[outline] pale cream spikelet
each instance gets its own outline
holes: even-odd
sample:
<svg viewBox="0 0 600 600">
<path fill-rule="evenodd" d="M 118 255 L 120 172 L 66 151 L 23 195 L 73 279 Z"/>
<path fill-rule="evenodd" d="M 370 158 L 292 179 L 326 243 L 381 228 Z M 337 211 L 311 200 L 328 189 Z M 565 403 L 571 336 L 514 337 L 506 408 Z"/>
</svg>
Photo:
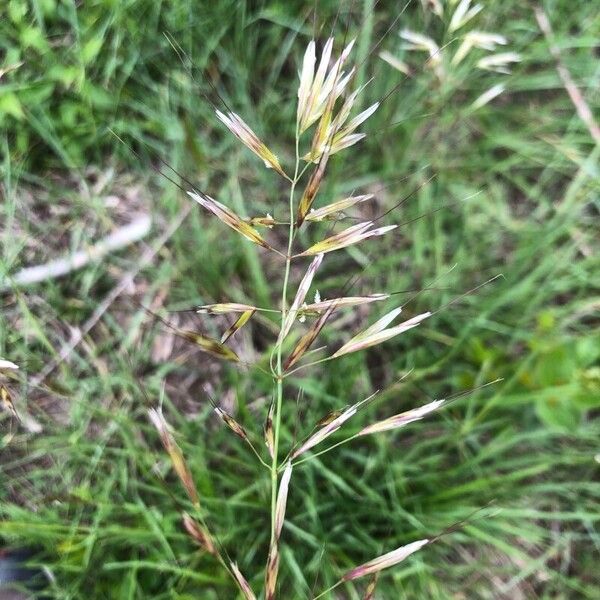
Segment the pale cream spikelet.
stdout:
<svg viewBox="0 0 600 600">
<path fill-rule="evenodd" d="M 284 171 L 275 155 L 258 137 L 250 127 L 244 122 L 240 116 L 232 112 L 225 114 L 219 110 L 215 110 L 216 114 L 219 119 L 236 137 L 262 160 L 267 168 L 272 168 L 285 178 L 290 179 Z"/>
</svg>

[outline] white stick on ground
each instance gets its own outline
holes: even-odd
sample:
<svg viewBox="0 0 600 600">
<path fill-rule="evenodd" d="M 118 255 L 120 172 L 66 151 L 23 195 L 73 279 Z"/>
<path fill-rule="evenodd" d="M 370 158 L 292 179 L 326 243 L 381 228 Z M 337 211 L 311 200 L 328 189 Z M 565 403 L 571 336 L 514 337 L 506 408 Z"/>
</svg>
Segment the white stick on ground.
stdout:
<svg viewBox="0 0 600 600">
<path fill-rule="evenodd" d="M 63 346 L 58 356 L 51 361 L 36 375 L 29 382 L 32 387 L 38 387 L 62 362 L 66 360 L 76 347 L 97 323 L 120 294 L 130 286 L 139 272 L 150 264 L 156 255 L 177 230 L 191 211 L 192 205 L 187 203 L 180 212 L 171 222 L 168 227 L 152 246 L 151 245 L 136 263 L 134 268 L 126 273 L 96 308 L 88 320 L 75 330 L 69 342 Z"/>
<path fill-rule="evenodd" d="M 6 283 L 0 286 L 0 291 L 10 290 L 13 286 L 24 286 L 60 277 L 85 266 L 90 262 L 99 260 L 108 254 L 128 246 L 142 239 L 151 231 L 151 218 L 147 215 L 142 215 L 130 223 L 118 229 L 90 247 L 76 252 L 68 256 L 52 260 L 44 264 L 22 269 L 10 278 L 10 284 Z"/>
</svg>

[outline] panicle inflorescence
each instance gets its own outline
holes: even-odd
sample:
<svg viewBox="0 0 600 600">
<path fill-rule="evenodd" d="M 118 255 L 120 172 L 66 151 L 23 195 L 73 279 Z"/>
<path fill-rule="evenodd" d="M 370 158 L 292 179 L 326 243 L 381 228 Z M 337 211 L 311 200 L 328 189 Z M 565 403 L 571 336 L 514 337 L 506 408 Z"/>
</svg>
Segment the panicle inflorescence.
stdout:
<svg viewBox="0 0 600 600">
<path fill-rule="evenodd" d="M 264 597 L 268 600 L 276 598 L 280 558 L 280 544 L 294 467 L 310 459 L 310 451 L 336 433 L 375 397 L 377 393 L 333 412 L 317 422 L 303 441 L 291 446 L 283 459 L 280 453 L 285 379 L 294 371 L 373 347 L 419 326 L 433 314 L 425 312 L 393 324 L 403 311 L 403 306 L 394 307 L 319 361 L 298 366 L 336 311 L 385 301 L 393 295 L 386 293 L 348 295 L 348 285 L 338 297 L 323 299 L 317 290 L 311 303 L 305 301 L 328 254 L 391 232 L 398 224 L 378 225 L 380 218 L 362 221 L 349 227 L 337 225 L 347 211 L 373 199 L 373 194 L 350 195 L 313 209 L 331 156 L 363 139 L 366 134 L 356 131 L 379 107 L 378 101 L 352 118 L 354 106 L 365 85 L 350 91 L 357 68 L 348 65 L 355 40 L 345 45 L 338 58 L 333 60 L 334 40 L 330 37 L 324 45 L 317 65 L 317 42 L 310 41 L 305 51 L 299 78 L 294 168 L 286 171 L 276 156 L 238 114 L 216 110 L 217 118 L 268 167 L 290 182 L 287 219 L 280 221 L 268 214 L 264 217 L 241 217 L 220 201 L 195 188 L 188 190 L 189 196 L 211 215 L 266 252 L 272 252 L 284 261 L 281 303 L 278 307 L 264 307 L 227 300 L 198 306 L 197 312 L 202 315 L 223 315 L 234 320 L 218 340 L 195 331 L 174 329 L 176 334 L 197 345 L 199 349 L 213 357 L 239 364 L 240 358 L 227 344 L 235 333 L 250 322 L 255 315 L 264 311 L 279 314 L 279 329 L 271 351 L 270 364 L 274 387 L 273 399 L 268 408 L 262 432 L 267 456 L 253 445 L 253 432 L 245 428 L 228 412 L 215 404 L 214 409 L 221 421 L 250 447 L 262 465 L 269 470 L 271 485 L 271 533 L 264 577 Z M 257 598 L 235 562 L 226 557 L 204 520 L 192 474 L 161 410 L 151 409 L 148 414 L 196 513 L 183 515 L 183 527 L 197 545 L 216 557 L 232 576 L 246 600 Z M 367 590 L 366 598 L 373 598 L 378 572 L 400 562 L 430 542 L 423 539 L 408 544 L 346 572 L 334 586 L 368 575 L 375 575 Z M 363 436 L 402 428 L 431 414 L 444 404 L 445 400 L 436 400 L 423 406 L 403 412 L 365 426 L 341 443 Z M 473 49 L 492 50 L 507 43 L 501 35 L 472 31 L 463 36 L 461 45 L 449 63 L 459 66 Z M 409 49 L 427 51 L 431 61 L 441 67 L 443 60 L 440 47 L 429 37 L 404 30 L 401 34 Z M 449 25 L 449 31 L 458 31 L 475 17 L 482 7 L 463 0 L 454 9 Z M 299 249 L 296 233 L 300 227 L 317 229 L 325 222 L 330 230 L 311 244 Z M 256 228 L 288 227 L 287 249 L 277 248 L 277 242 L 268 242 Z M 292 262 L 300 264 L 303 275 L 288 306 L 288 296 Z M 491 55 L 478 60 L 481 68 L 498 67 L 511 61 L 507 56 Z M 429 4 L 439 17 L 445 13 L 441 0 L 430 0 Z M 17 368 L 10 361 L 0 360 L 0 369 Z M 313 319 L 302 334 L 297 325 Z M 297 194 L 305 172 L 308 178 L 301 193 Z M 304 135 L 314 126 L 310 140 Z M 307 147 L 305 152 L 300 151 L 301 143 Z"/>
<path fill-rule="evenodd" d="M 465 86 L 467 80 L 475 79 L 481 71 L 509 74 L 512 65 L 521 61 L 521 56 L 515 52 L 495 52 L 509 43 L 506 37 L 500 34 L 471 28 L 477 20 L 477 15 L 484 10 L 484 5 L 467 0 L 462 0 L 458 3 L 452 0 L 427 0 L 424 4 L 426 10 L 430 10 L 446 24 L 444 34 L 439 42 L 424 33 L 404 28 L 400 33 L 404 50 L 426 53 L 428 57 L 425 66 L 431 69 L 440 83 L 463 93 L 467 87 L 475 87 L 470 84 Z M 505 91 L 505 85 L 499 82 L 486 89 L 471 102 L 470 109 L 476 110 L 484 106 Z M 412 75 L 413 71 L 405 61 L 387 51 L 382 51 L 379 56 L 393 67 L 407 76 Z"/>
</svg>

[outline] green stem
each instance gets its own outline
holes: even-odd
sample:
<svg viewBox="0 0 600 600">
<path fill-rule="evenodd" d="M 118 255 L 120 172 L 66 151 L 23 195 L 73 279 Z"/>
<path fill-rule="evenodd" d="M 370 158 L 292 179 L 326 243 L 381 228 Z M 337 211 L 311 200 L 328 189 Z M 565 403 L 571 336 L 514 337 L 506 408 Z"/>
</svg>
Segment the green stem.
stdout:
<svg viewBox="0 0 600 600">
<path fill-rule="evenodd" d="M 316 596 L 313 597 L 313 600 L 317 600 L 324 596 L 338 587 L 342 582 L 343 584 L 342 580 L 338 581 L 334 585 L 327 589 L 322 592 Z"/>
<path fill-rule="evenodd" d="M 276 404 L 274 426 L 274 439 L 273 456 L 271 466 L 271 543 L 275 542 L 275 519 L 277 490 L 278 456 L 283 395 L 282 339 L 276 349 Z M 295 140 L 295 162 L 294 177 L 291 183 L 289 198 L 289 233 L 281 300 L 281 331 L 283 328 L 287 313 L 287 290 L 289 279 L 292 247 L 294 235 L 294 193 L 299 177 L 299 167 L 300 163 L 299 152 L 299 132 L 297 126 Z"/>
<path fill-rule="evenodd" d="M 359 434 L 355 434 L 351 436 L 342 440 L 327 448 L 309 456 L 302 459 L 294 462 L 293 465 L 296 466 L 308 461 L 316 458 L 340 446 L 350 442 L 359 437 Z"/>
</svg>

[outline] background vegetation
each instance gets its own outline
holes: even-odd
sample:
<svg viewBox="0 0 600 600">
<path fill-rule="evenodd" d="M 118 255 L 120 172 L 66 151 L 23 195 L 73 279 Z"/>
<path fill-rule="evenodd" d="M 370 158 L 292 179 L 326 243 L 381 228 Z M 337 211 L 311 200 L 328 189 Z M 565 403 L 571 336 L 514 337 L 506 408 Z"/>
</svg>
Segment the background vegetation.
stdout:
<svg viewBox="0 0 600 600">
<path fill-rule="evenodd" d="M 3 414 L 0 501 L 0 534 L 8 545 L 30 547 L 52 578 L 50 596 L 56 598 L 234 598 L 235 592 L 214 561 L 198 552 L 181 529 L 179 513 L 187 503 L 147 422 L 146 407 L 163 399 L 223 545 L 259 588 L 268 538 L 268 479 L 249 458 L 246 447 L 213 419 L 207 390 L 259 437 L 270 398 L 268 378 L 226 369 L 174 339 L 138 305 L 164 313 L 223 298 L 263 303 L 279 290 L 279 264 L 261 267 L 255 247 L 228 235 L 195 206 L 149 265 L 136 272 L 146 248 L 144 242 L 60 279 L 25 288 L 10 284 L 19 269 L 85 246 L 141 213 L 152 213 L 155 227 L 146 242 L 150 248 L 189 203 L 176 187 L 152 171 L 160 156 L 240 213 L 277 215 L 282 200 L 276 181 L 218 124 L 204 94 L 216 101 L 208 82 L 276 149 L 283 162 L 290 159 L 298 64 L 313 30 L 313 3 L 272 1 L 6 0 L 0 8 L 1 261 L 0 355 L 22 365 L 18 376 L 7 383 L 24 423 Z M 598 598 L 600 488 L 597 408 L 600 404 L 600 285 L 598 148 L 569 101 L 529 2 L 486 2 L 476 27 L 504 34 L 523 59 L 504 80 L 508 92 L 475 112 L 469 105 L 487 86 L 467 63 L 443 86 L 418 55 L 404 53 L 398 33 L 405 26 L 440 39 L 441 22 L 413 0 L 375 53 L 368 52 L 403 8 L 403 2 L 345 2 L 335 29 L 342 35 L 346 22 L 358 37 L 359 81 L 375 77 L 365 92 L 364 107 L 401 84 L 369 122 L 367 140 L 331 163 L 326 199 L 359 189 L 376 192 L 380 208 L 387 208 L 435 175 L 388 218 L 405 224 L 397 235 L 372 241 L 367 254 L 350 250 L 324 263 L 319 286 L 325 298 L 341 288 L 352 269 L 362 269 L 356 292 L 414 290 L 438 282 L 411 303 L 411 311 L 433 309 L 500 272 L 504 277 L 440 312 L 416 331 L 369 352 L 351 356 L 293 381 L 285 409 L 296 424 L 284 441 L 308 432 L 318 418 L 377 389 L 392 386 L 386 397 L 348 428 L 502 377 L 502 382 L 467 396 L 433 417 L 398 433 L 354 443 L 297 468 L 285 529 L 281 584 L 286 598 L 304 598 L 334 581 L 340 570 L 416 538 L 434 534 L 494 501 L 484 513 L 380 579 L 381 598 Z M 564 62 L 594 110 L 598 108 L 600 18 L 595 3 L 584 0 L 548 0 L 544 3 Z M 38 375 L 129 271 L 136 276 L 64 362 L 36 386 Z M 251 360 L 271 343 L 270 321 L 264 318 L 239 337 L 239 351 Z M 316 26 L 323 40 L 334 23 L 338 2 L 320 0 Z M 414 74 L 406 78 L 376 56 L 383 48 L 410 64 Z M 172 322 L 210 328 L 215 325 L 190 313 L 172 313 Z M 164 33 L 175 39 L 190 59 L 182 61 Z M 348 586 L 341 597 L 360 598 L 361 588 Z M 353 325 L 350 314 L 336 325 L 342 331 Z M 134 154 L 111 134 L 112 130 L 138 151 Z M 339 340 L 340 332 L 330 331 L 326 341 Z M 410 379 L 393 384 L 410 368 Z"/>
</svg>

